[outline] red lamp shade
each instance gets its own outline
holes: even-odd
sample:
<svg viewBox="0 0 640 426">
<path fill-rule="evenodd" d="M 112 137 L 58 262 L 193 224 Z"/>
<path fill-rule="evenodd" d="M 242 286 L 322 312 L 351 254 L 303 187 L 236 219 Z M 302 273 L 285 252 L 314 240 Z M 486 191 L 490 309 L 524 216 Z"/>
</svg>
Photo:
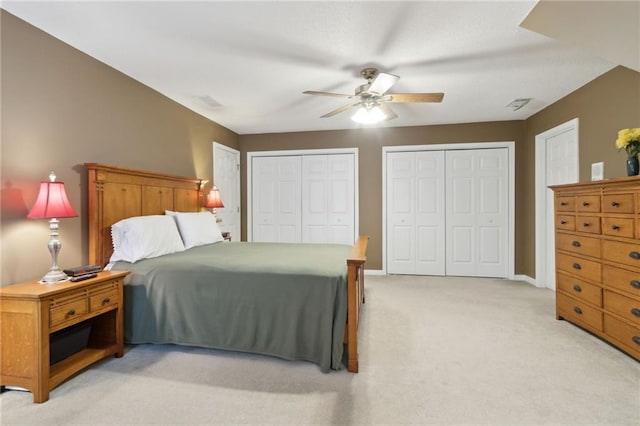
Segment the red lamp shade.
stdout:
<svg viewBox="0 0 640 426">
<path fill-rule="evenodd" d="M 41 182 L 40 190 L 35 203 L 26 217 L 34 219 L 69 218 L 78 216 L 69 202 L 63 182 Z"/>
<path fill-rule="evenodd" d="M 210 191 L 207 197 L 207 200 L 205 206 L 207 208 L 223 208 L 224 206 L 221 200 L 220 193 L 218 189 L 214 186 Z"/>
</svg>

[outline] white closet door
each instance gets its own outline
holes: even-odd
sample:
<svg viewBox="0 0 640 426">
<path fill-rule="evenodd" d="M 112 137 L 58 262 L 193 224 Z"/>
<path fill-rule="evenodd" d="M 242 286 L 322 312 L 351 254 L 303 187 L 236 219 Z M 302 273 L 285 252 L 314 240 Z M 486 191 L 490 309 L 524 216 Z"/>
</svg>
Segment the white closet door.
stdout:
<svg viewBox="0 0 640 426">
<path fill-rule="evenodd" d="M 409 274 L 445 275 L 444 243 L 444 213 L 445 209 L 444 190 L 444 151 L 425 151 L 423 152 L 396 152 L 387 154 L 387 269 L 389 273 Z"/>
<path fill-rule="evenodd" d="M 306 155 L 302 157 L 302 243 L 330 243 L 353 244 L 354 240 L 355 216 L 354 182 L 355 176 L 355 156 L 351 154 L 331 154 L 327 155 Z"/>
<path fill-rule="evenodd" d="M 253 157 L 252 165 L 252 241 L 259 242 L 300 242 L 301 238 L 301 158 L 298 156 L 284 157 Z"/>
<path fill-rule="evenodd" d="M 416 226 L 415 231 L 417 240 L 416 253 L 416 273 L 428 275 L 445 275 L 445 215 L 446 211 L 445 198 L 445 170 L 444 151 L 425 151 L 416 153 Z"/>
<path fill-rule="evenodd" d="M 506 277 L 508 266 L 508 154 L 506 148 L 489 149 L 446 151 L 447 178 L 446 185 L 447 213 L 446 240 L 447 263 L 446 267 L 447 275 L 494 277 Z"/>
</svg>

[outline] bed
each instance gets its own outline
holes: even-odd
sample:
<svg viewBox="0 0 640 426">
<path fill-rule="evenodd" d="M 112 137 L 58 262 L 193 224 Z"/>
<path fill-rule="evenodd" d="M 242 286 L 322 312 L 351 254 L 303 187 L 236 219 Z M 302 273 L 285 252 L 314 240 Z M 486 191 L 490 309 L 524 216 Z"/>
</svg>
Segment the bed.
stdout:
<svg viewBox="0 0 640 426">
<path fill-rule="evenodd" d="M 319 365 L 322 372 L 341 368 L 344 351 L 348 371 L 356 373 L 358 369 L 358 327 L 361 308 L 364 303 L 364 267 L 368 237 L 360 236 L 352 246 L 321 244 L 300 244 L 229 242 L 202 245 L 175 253 L 142 260 L 134 263 L 118 262 L 110 266 L 114 269 L 126 269 L 131 271 L 125 282 L 125 340 L 129 343 L 170 343 L 271 355 L 286 359 L 311 361 Z M 86 162 L 88 181 L 89 263 L 107 265 L 113 253 L 111 226 L 126 219 L 162 215 L 167 211 L 199 212 L 203 203 L 203 180 Z"/>
</svg>

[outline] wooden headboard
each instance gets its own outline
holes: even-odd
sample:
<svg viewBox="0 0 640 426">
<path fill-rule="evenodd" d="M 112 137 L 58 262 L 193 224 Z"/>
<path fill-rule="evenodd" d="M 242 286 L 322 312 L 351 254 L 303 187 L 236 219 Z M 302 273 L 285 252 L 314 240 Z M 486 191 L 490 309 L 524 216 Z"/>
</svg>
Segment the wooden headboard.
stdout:
<svg viewBox="0 0 640 426">
<path fill-rule="evenodd" d="M 138 170 L 129 169 L 93 163 L 84 163 L 88 173 L 89 261 L 89 264 L 107 265 L 113 251 L 111 236 L 111 226 L 120 220 L 134 216 L 164 214 L 165 210 L 188 212 L 197 212 L 201 208 L 203 180 Z"/>
</svg>

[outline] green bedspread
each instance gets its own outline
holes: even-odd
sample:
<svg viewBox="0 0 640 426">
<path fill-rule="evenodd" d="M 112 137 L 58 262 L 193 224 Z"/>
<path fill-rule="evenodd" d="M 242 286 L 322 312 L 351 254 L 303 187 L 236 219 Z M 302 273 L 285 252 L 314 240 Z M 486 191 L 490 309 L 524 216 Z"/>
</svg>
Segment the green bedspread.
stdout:
<svg viewBox="0 0 640 426">
<path fill-rule="evenodd" d="M 132 272 L 125 280 L 125 340 L 129 343 L 169 343 L 265 354 L 293 360 L 307 360 L 318 364 L 324 372 L 341 368 L 344 332 L 347 314 L 346 257 L 352 247 L 344 245 L 227 242 L 192 248 L 183 252 L 140 261 L 134 264 L 119 261 L 111 268 L 115 270 L 128 270 Z"/>
</svg>

